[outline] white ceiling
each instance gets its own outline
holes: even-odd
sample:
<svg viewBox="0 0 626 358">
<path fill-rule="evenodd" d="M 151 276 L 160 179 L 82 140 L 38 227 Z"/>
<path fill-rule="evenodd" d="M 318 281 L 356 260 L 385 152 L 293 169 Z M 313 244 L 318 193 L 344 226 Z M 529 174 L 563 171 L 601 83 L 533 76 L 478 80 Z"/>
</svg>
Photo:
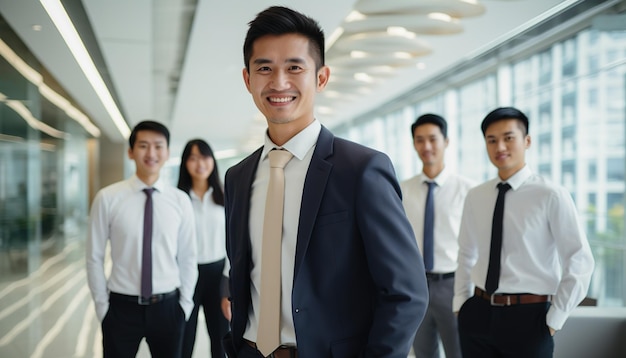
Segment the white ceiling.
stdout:
<svg viewBox="0 0 626 358">
<path fill-rule="evenodd" d="M 291 0 L 280 3 L 264 0 L 196 0 L 96 0 L 82 0 L 83 4 L 98 43 L 122 110 L 130 127 L 144 119 L 156 119 L 168 125 L 172 133 L 172 156 L 176 155 L 187 140 L 199 137 L 208 140 L 216 151 L 237 151 L 245 153 L 260 145 L 265 125 L 244 86 L 241 73 L 243 66 L 242 46 L 248 23 L 259 12 L 271 5 L 286 5 L 319 20 L 328 38 L 355 6 L 355 0 Z M 575 1 L 541 0 L 479 0 L 486 10 L 482 15 L 459 19 L 463 32 L 449 35 L 419 35 L 431 48 L 430 54 L 420 57 L 424 69 L 413 66 L 401 69 L 369 89 L 369 93 L 332 99 L 320 98 L 320 103 L 333 109 L 332 113 L 317 113 L 321 122 L 330 127 L 374 109 L 456 64 L 474 56 L 503 40 L 519 27 L 557 5 L 571 4 Z M 30 49 L 108 137 L 116 141 L 123 140 L 69 52 L 38 0 L 0 0 L 0 12 Z M 455 2 L 451 0 L 379 0 L 389 6 L 412 2 Z M 35 24 L 42 26 L 42 31 L 32 31 Z"/>
</svg>

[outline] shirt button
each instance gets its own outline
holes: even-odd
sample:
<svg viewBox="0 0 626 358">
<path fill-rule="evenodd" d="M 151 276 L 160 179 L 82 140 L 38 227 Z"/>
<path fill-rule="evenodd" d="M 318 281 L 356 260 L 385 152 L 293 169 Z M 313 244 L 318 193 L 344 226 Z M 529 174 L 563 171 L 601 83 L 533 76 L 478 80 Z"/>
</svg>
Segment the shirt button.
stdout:
<svg viewBox="0 0 626 358">
<path fill-rule="evenodd" d="M 300 309 L 299 311 L 299 308 L 296 308 L 295 311 L 295 313 L 299 313 Z"/>
</svg>

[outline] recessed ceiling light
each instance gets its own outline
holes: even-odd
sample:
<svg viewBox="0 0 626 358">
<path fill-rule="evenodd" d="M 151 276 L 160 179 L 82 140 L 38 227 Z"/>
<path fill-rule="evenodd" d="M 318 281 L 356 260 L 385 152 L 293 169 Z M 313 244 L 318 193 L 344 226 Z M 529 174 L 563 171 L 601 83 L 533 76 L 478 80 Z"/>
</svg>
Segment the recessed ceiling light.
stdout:
<svg viewBox="0 0 626 358">
<path fill-rule="evenodd" d="M 40 31 L 42 30 L 42 26 L 37 24 L 33 25 L 32 26 L 32 30 L 36 31 Z"/>
<path fill-rule="evenodd" d="M 438 12 L 432 12 L 434 13 L 429 13 L 428 16 L 430 19 L 439 20 L 443 21 L 448 22 L 452 21 L 452 17 L 449 15 L 444 13 Z"/>
</svg>

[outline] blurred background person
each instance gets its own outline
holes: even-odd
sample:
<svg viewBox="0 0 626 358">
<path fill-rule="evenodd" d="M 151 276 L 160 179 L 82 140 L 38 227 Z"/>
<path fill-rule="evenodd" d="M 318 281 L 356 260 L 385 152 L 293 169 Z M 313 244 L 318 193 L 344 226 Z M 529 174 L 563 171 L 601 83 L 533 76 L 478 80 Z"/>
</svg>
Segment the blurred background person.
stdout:
<svg viewBox="0 0 626 358">
<path fill-rule="evenodd" d="M 86 244 L 86 260 L 87 280 L 94 301 L 97 317 L 101 323 L 104 358 L 135 357 L 139 349 L 140 343 L 144 337 L 153 358 L 179 358 L 181 353 L 182 332 L 194 306 L 192 296 L 197 277 L 195 224 L 192 206 L 184 193 L 168 184 L 160 177 L 161 169 L 169 158 L 170 131 L 160 122 L 148 120 L 137 124 L 130 133 L 128 155 L 135 163 L 136 170 L 134 175 L 127 179 L 107 186 L 98 192 L 91 207 L 88 236 Z M 112 268 L 108 276 L 104 267 L 109 245 Z"/>
<path fill-rule="evenodd" d="M 418 246 L 423 254 L 429 293 L 429 303 L 425 317 L 416 334 L 413 345 L 416 358 L 440 358 L 439 341 L 441 339 L 446 358 L 461 358 L 461 354 L 456 317 L 452 310 L 452 302 L 454 294 L 454 277 L 457 266 L 458 236 L 464 200 L 469 189 L 475 185 L 473 181 L 454 172 L 445 165 L 445 153 L 449 143 L 446 119 L 436 114 L 428 113 L 418 117 L 410 127 L 415 150 L 424 167 L 421 173 L 401 183 L 403 202 L 407 216 L 414 230 Z"/>
<path fill-rule="evenodd" d="M 211 353 L 213 358 L 221 358 L 225 356 L 222 344 L 222 337 L 228 332 L 228 322 L 222 313 L 221 302 L 220 284 L 225 263 L 226 252 L 225 245 L 225 229 L 224 196 L 223 189 L 213 152 L 208 143 L 201 139 L 195 139 L 187 142 L 182 155 L 179 173 L 178 188 L 189 194 L 195 215 L 198 256 L 198 270 L 199 274 L 194 296 L 194 308 L 185 328 L 183 343 L 182 358 L 191 357 L 195 341 L 198 315 L 201 305 L 205 316 L 207 329 L 210 339 Z"/>
</svg>

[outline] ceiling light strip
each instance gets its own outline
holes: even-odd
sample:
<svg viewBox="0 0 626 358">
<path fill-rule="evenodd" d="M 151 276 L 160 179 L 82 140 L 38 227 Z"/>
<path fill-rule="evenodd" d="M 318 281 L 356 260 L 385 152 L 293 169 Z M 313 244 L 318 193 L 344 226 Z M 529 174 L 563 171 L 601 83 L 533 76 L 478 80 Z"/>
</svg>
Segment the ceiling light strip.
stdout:
<svg viewBox="0 0 626 358">
<path fill-rule="evenodd" d="M 42 75 L 31 67 L 10 48 L 5 42 L 0 39 L 0 56 L 6 59 L 9 64 L 31 83 L 37 86 L 41 95 L 59 108 L 63 110 L 68 116 L 76 121 L 92 135 L 95 137 L 100 137 L 100 130 L 91 122 L 87 116 L 75 107 L 65 98 L 53 90 L 44 83 Z M 7 98 L 0 98 L 3 100 Z"/>
<path fill-rule="evenodd" d="M 107 87 L 99 73 L 72 22 L 59 0 L 39 0 L 55 25 L 89 82 L 92 86 L 117 128 L 124 138 L 128 138 L 130 134 L 130 130 Z"/>
<path fill-rule="evenodd" d="M 34 116 L 26 106 L 20 101 L 7 99 L 6 95 L 0 92 L 0 100 L 6 104 L 6 106 L 10 108 L 17 113 L 20 117 L 24 119 L 31 128 L 38 130 L 47 134 L 53 137 L 61 139 L 66 139 L 70 137 L 68 133 L 58 130 L 48 125 L 36 118 Z"/>
</svg>

